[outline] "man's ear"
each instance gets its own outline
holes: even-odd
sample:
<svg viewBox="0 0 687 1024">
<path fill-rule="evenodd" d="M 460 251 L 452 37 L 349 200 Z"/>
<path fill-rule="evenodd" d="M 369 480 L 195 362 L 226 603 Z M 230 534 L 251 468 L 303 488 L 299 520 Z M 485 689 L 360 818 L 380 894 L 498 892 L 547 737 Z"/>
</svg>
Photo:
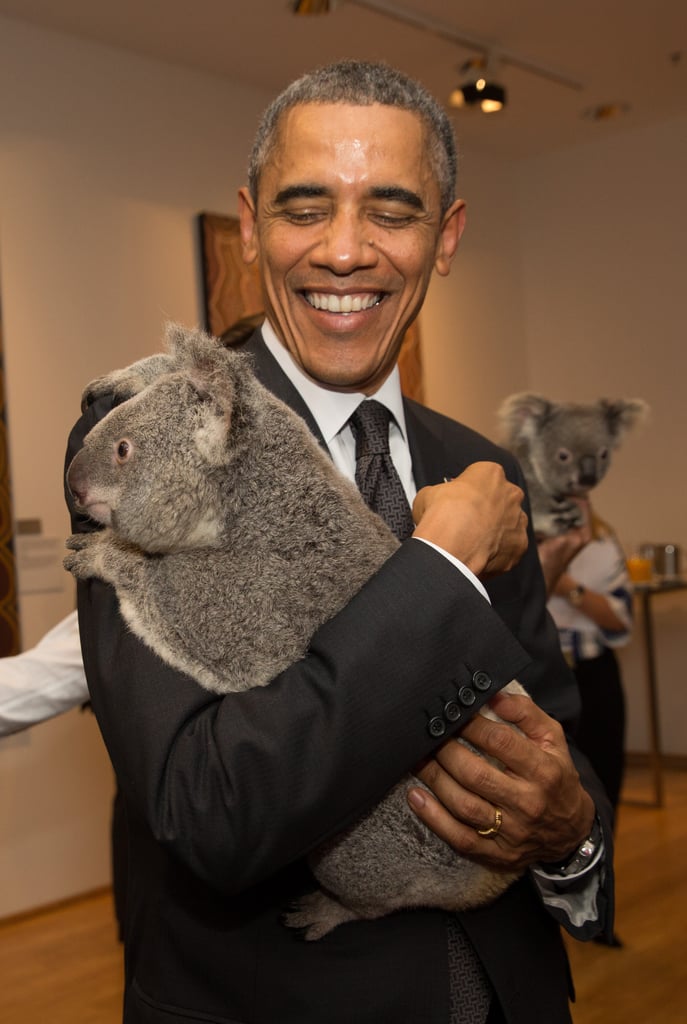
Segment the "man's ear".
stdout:
<svg viewBox="0 0 687 1024">
<path fill-rule="evenodd" d="M 446 277 L 449 273 L 451 264 L 456 252 L 465 226 L 466 214 L 466 205 L 463 199 L 457 199 L 443 217 L 435 259 L 434 268 L 439 275 Z"/>
<path fill-rule="evenodd" d="M 240 232 L 242 247 L 242 258 L 247 265 L 253 264 L 257 260 L 258 256 L 256 212 L 254 204 L 248 188 L 242 187 L 238 194 L 238 205 Z"/>
</svg>

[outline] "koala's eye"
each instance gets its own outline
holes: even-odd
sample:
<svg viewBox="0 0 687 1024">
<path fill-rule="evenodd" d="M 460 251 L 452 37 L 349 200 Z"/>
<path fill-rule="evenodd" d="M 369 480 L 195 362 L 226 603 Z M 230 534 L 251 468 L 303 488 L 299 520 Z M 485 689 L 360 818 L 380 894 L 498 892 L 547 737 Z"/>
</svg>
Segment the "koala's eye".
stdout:
<svg viewBox="0 0 687 1024">
<path fill-rule="evenodd" d="M 566 463 L 571 460 L 572 456 L 571 452 L 566 448 L 560 448 L 557 452 L 556 457 L 558 461 L 562 463 Z"/>
<path fill-rule="evenodd" d="M 116 458 L 118 462 L 123 463 L 127 461 L 130 457 L 132 452 L 132 447 L 129 441 L 125 439 L 121 439 L 116 445 Z"/>
<path fill-rule="evenodd" d="M 609 449 L 606 447 L 601 447 L 598 452 L 598 458 L 602 461 L 606 461 L 609 457 Z"/>
</svg>

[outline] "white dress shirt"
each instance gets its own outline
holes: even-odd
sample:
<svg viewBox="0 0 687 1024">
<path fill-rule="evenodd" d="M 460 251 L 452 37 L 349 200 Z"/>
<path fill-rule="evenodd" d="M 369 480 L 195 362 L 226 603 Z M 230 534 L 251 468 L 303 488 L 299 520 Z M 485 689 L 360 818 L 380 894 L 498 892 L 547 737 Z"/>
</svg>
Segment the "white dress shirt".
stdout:
<svg viewBox="0 0 687 1024">
<path fill-rule="evenodd" d="M 304 373 L 281 343 L 269 322 L 265 322 L 261 329 L 266 346 L 308 407 L 327 445 L 335 465 L 349 480 L 355 481 L 355 441 L 349 420 L 362 401 L 369 397 L 361 392 L 340 392 L 326 389 L 316 383 Z M 389 433 L 389 445 L 391 458 L 398 474 L 411 507 L 417 492 L 412 470 L 412 462 L 408 442 L 398 364 L 374 395 L 374 399 L 387 408 L 391 414 Z M 439 546 L 422 538 L 416 538 L 428 544 L 452 562 L 489 602 L 487 592 L 479 580 L 466 565 Z"/>
</svg>

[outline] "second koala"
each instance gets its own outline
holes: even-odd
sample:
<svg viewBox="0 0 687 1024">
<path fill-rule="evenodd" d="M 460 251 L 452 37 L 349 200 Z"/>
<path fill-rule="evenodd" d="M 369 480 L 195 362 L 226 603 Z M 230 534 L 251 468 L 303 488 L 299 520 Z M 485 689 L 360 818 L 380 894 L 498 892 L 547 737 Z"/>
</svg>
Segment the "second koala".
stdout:
<svg viewBox="0 0 687 1024">
<path fill-rule="evenodd" d="M 538 537 L 553 536 L 580 525 L 580 508 L 571 498 L 584 496 L 603 479 L 609 467 L 612 450 L 618 447 L 625 433 L 648 414 L 648 407 L 642 399 L 600 400 L 594 403 L 557 403 L 535 393 L 517 393 L 505 399 L 498 412 L 504 432 L 504 443 L 519 459 L 528 485 L 534 531 Z"/>
<path fill-rule="evenodd" d="M 245 357 L 227 350 L 201 332 L 171 331 L 171 354 L 142 362 L 94 383 L 85 392 L 89 398 L 112 391 L 123 401 L 93 428 L 68 469 L 67 480 L 78 507 L 106 529 L 73 535 L 65 565 L 77 578 L 99 577 L 115 586 L 124 620 L 158 655 L 214 692 L 232 692 L 267 683 L 306 652 L 312 633 L 346 604 L 399 545 L 384 523 L 365 506 L 355 486 L 340 475 L 298 416 L 257 382 Z M 322 886 L 287 917 L 287 923 L 306 929 L 306 938 L 317 939 L 344 921 L 378 917 L 400 908 L 423 905 L 458 911 L 495 899 L 517 876 L 493 871 L 458 856 L 418 820 L 406 803 L 407 787 L 420 782 L 408 775 L 358 823 L 310 855 L 311 870 Z M 525 692 L 514 681 L 510 692 Z"/>
</svg>

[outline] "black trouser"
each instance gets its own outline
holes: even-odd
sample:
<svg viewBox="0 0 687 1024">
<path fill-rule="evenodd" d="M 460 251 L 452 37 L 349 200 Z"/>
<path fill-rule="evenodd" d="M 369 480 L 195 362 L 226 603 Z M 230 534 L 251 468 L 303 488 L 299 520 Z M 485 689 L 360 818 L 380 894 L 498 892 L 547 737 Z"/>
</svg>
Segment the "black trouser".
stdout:
<svg viewBox="0 0 687 1024">
<path fill-rule="evenodd" d="M 612 650 L 607 649 L 598 657 L 578 662 L 574 669 L 580 691 L 582 708 L 579 728 L 575 737 L 577 745 L 588 758 L 607 792 L 614 809 L 618 806 L 624 771 L 625 713 L 625 700 L 617 658 Z"/>
</svg>

